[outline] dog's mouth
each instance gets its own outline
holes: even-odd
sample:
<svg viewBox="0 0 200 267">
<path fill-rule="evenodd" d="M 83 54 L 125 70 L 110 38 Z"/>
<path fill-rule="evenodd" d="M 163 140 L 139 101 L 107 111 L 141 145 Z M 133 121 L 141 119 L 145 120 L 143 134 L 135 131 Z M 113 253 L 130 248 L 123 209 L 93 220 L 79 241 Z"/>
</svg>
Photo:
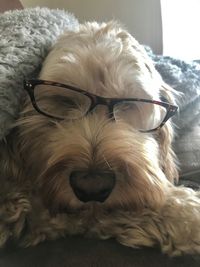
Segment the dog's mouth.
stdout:
<svg viewBox="0 0 200 267">
<path fill-rule="evenodd" d="M 91 202 L 83 203 L 81 204 L 83 205 L 78 205 L 74 207 L 72 206 L 66 205 L 60 206 L 55 209 L 50 210 L 50 211 L 52 214 L 63 213 L 74 216 L 78 216 L 85 217 L 84 215 L 86 215 L 86 216 L 90 222 L 94 222 L 96 218 L 100 216 L 102 214 L 109 214 L 113 212 L 120 211 L 129 211 L 131 210 L 129 206 L 115 205 L 108 205 L 107 202 L 102 203 L 95 201 L 89 201 Z M 136 210 L 134 209 L 133 209 L 134 212 Z"/>
</svg>

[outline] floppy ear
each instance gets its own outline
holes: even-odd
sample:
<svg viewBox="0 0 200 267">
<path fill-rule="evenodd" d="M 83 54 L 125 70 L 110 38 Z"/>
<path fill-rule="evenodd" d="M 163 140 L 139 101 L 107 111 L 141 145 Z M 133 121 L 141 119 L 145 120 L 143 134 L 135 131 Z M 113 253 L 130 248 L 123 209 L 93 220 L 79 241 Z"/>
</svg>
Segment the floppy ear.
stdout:
<svg viewBox="0 0 200 267">
<path fill-rule="evenodd" d="M 178 180 L 178 169 L 177 164 L 178 166 L 178 161 L 176 156 L 173 150 L 172 143 L 174 136 L 174 129 L 172 123 L 173 122 L 167 121 L 165 125 L 158 131 L 158 135 L 160 150 L 160 164 L 162 169 L 169 181 L 173 182 L 177 182 Z M 175 99 L 178 95 L 178 93 L 172 88 L 163 81 L 161 88 L 160 87 L 161 98 L 162 98 L 166 99 L 164 100 L 170 103 L 175 104 Z"/>
</svg>

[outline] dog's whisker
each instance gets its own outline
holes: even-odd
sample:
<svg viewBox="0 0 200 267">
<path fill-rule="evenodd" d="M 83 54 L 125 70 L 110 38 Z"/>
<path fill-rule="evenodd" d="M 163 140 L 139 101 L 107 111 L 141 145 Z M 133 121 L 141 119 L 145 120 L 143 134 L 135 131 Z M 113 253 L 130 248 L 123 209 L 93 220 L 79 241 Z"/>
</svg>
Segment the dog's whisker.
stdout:
<svg viewBox="0 0 200 267">
<path fill-rule="evenodd" d="M 113 170 L 113 169 L 106 158 L 104 154 L 102 154 L 102 156 L 106 164 L 111 171 Z"/>
</svg>

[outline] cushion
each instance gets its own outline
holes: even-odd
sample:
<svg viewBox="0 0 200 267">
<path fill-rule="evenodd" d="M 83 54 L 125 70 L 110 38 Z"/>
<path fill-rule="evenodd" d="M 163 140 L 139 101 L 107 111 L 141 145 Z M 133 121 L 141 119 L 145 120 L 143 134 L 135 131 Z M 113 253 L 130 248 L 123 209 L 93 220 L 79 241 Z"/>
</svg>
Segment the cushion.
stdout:
<svg viewBox="0 0 200 267">
<path fill-rule="evenodd" d="M 162 267 L 199 267 L 199 259 L 190 255 L 180 257 L 170 258 L 166 255 L 161 254 L 158 249 L 151 248 L 135 249 L 123 246 L 114 240 L 103 240 L 89 239 L 74 236 L 72 237 L 67 237 L 63 239 L 41 243 L 35 247 L 23 248 L 17 248 L 12 245 L 0 250 L 0 266 L 3 267 Z"/>
</svg>

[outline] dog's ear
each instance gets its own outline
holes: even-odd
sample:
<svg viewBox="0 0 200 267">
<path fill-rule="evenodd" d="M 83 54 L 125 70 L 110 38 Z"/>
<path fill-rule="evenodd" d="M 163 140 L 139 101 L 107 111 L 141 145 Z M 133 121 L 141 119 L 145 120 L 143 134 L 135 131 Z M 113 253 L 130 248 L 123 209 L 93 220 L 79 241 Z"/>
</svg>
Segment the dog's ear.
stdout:
<svg viewBox="0 0 200 267">
<path fill-rule="evenodd" d="M 172 182 L 177 182 L 178 180 L 178 171 L 177 162 L 178 164 L 177 158 L 173 150 L 172 143 L 174 138 L 174 134 L 175 134 L 173 125 L 171 121 L 167 121 L 167 122 L 158 132 L 158 136 L 160 148 L 160 164 L 163 171 L 168 179 Z M 176 99 L 177 98 L 179 94 L 172 88 L 163 81 L 160 89 L 161 99 L 172 104 L 176 104 L 175 98 Z"/>
</svg>

